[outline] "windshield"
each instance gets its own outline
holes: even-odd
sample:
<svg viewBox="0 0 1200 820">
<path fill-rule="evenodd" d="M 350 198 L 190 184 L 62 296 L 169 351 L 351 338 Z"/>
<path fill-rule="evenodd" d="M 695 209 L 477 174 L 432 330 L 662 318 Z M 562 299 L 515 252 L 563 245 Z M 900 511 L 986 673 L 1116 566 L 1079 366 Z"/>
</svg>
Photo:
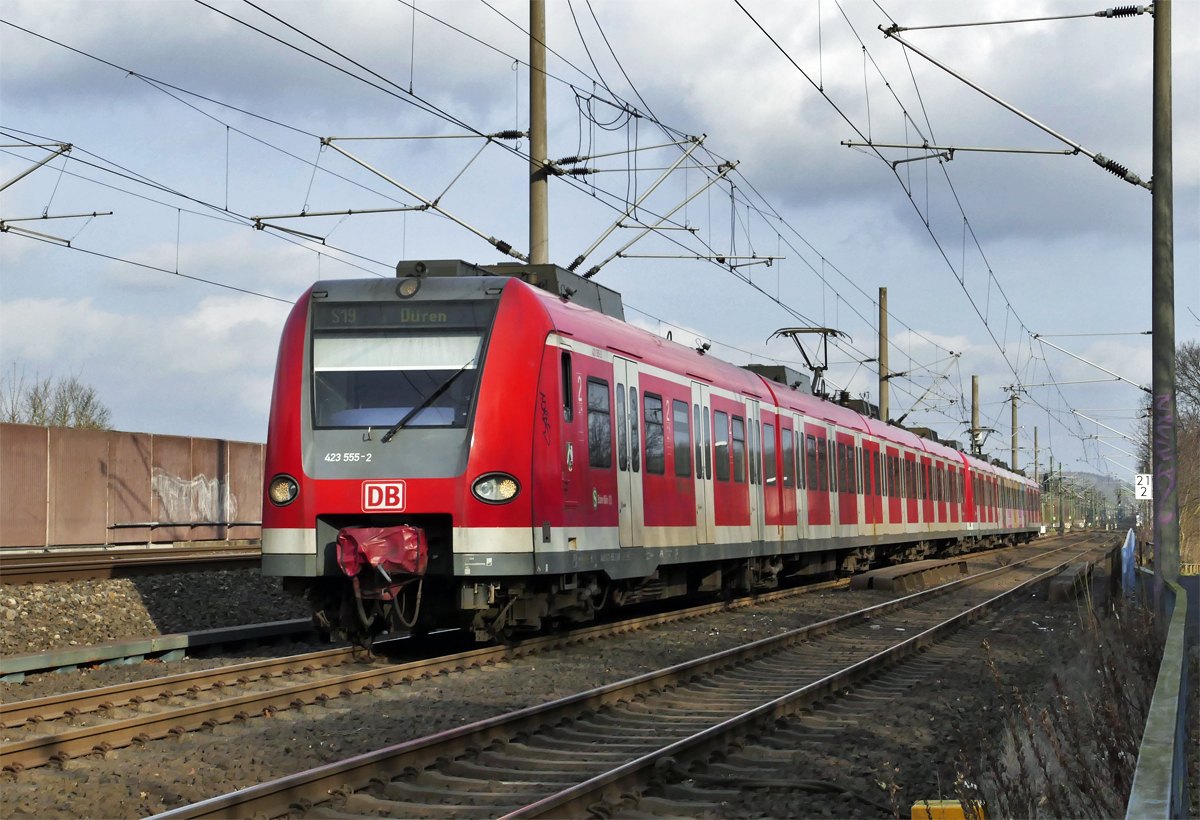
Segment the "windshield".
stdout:
<svg viewBox="0 0 1200 820">
<path fill-rule="evenodd" d="M 416 327 L 370 329 L 369 324 L 392 324 L 386 311 L 377 317 L 360 305 L 356 309 L 338 305 L 321 305 L 320 315 L 315 315 L 312 355 L 313 366 L 314 428 L 390 428 L 430 398 L 455 375 L 459 374 L 445 391 L 407 421 L 406 427 L 466 427 L 480 367 L 485 332 L 492 310 L 473 310 L 460 302 L 440 311 L 437 304 L 425 303 L 405 314 L 421 317 Z"/>
</svg>

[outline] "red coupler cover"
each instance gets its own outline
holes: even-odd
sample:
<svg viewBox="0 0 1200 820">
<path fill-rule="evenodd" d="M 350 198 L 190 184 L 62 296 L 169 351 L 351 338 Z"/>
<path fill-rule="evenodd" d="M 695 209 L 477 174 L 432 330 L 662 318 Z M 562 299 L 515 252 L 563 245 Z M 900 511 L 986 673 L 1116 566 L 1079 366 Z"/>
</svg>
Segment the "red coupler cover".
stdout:
<svg viewBox="0 0 1200 820">
<path fill-rule="evenodd" d="M 351 527 L 340 530 L 336 542 L 338 563 L 347 576 L 356 576 L 364 566 L 381 567 L 390 575 L 422 575 L 426 572 L 428 552 L 425 534 L 422 529 L 406 525 L 389 527 Z"/>
</svg>

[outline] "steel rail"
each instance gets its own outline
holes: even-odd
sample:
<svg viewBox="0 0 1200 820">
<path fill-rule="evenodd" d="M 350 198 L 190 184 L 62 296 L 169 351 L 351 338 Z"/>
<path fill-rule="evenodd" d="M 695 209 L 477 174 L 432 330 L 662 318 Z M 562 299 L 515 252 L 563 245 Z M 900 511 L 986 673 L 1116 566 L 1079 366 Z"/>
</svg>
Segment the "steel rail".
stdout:
<svg viewBox="0 0 1200 820">
<path fill-rule="evenodd" d="M 19 770 L 171 735 L 275 712 L 410 681 L 486 665 L 660 625 L 669 624 L 818 591 L 848 586 L 849 578 L 787 589 L 574 630 L 564 635 L 533 638 L 511 646 L 492 646 L 403 663 L 375 667 L 326 679 L 304 681 L 265 692 L 259 692 L 86 727 L 75 728 L 18 741 L 0 741 L 0 768 Z M 182 697 L 192 698 L 237 685 L 306 676 L 351 664 L 355 648 L 347 647 L 248 663 L 0 705 L 0 727 L 7 731 L 29 725 L 39 727 L 59 718 L 75 718 L 89 713 L 141 706 L 149 701 Z"/>
<path fill-rule="evenodd" d="M 603 774 L 503 816 L 502 820 L 543 817 L 588 816 L 588 810 L 603 799 L 619 801 L 621 793 L 627 792 L 644 782 L 646 771 L 671 758 L 682 757 L 690 758 L 725 746 L 755 726 L 764 726 L 865 679 L 911 655 L 936 643 L 951 633 L 1011 599 L 1018 593 L 1061 572 L 1085 553 L 1091 551 L 1090 547 L 1074 556 L 975 606 L 861 661 L 686 738 L 677 741 Z"/>
<path fill-rule="evenodd" d="M 180 547 L 157 547 L 111 550 L 68 550 L 10 555 L 0 552 L 0 584 L 9 585 L 71 580 L 111 578 L 137 574 L 163 573 L 178 569 L 182 571 L 200 569 L 214 570 L 243 568 L 257 566 L 261 559 L 260 546 L 245 544 L 215 544 Z"/>
<path fill-rule="evenodd" d="M 194 693 L 237 684 L 241 678 L 287 677 L 308 666 L 326 668 L 346 665 L 354 660 L 357 653 L 354 647 L 335 648 L 221 667 L 21 701 L 0 704 L 0 729 L 12 729 L 32 721 L 37 723 L 150 701 L 180 693 Z M 851 586 L 852 578 L 809 584 L 666 612 L 573 630 L 562 636 L 547 636 L 528 639 L 508 648 L 515 653 L 528 653 L 562 645 L 563 640 L 579 642 L 766 603 L 806 594 Z M 455 661 L 485 662 L 498 657 L 493 653 L 506 651 L 501 647 L 483 647 L 451 656 Z M 1016 547 L 1002 547 L 970 554 L 971 561 Z M 437 664 L 438 658 L 413 662 L 415 670 L 422 664 Z M 139 643 L 137 654 L 144 655 L 148 651 Z M 391 642 L 380 640 L 374 646 L 383 647 Z M 1062 536 L 1051 536 L 1047 541 L 1054 541 Z"/>
<path fill-rule="evenodd" d="M 336 793 L 345 796 L 382 778 L 384 783 L 410 766 L 419 772 L 434 759 L 455 759 L 498 742 L 517 749 L 515 755 L 529 754 L 532 748 L 509 742 L 516 733 L 584 715 L 595 715 L 594 710 L 670 694 L 679 683 L 720 674 L 735 677 L 739 696 L 782 673 L 738 668 L 830 633 L 840 632 L 895 611 L 907 610 L 983 580 L 1024 567 L 1029 562 L 1082 546 L 1079 556 L 1095 546 L 1072 543 L 976 575 L 701 658 L 553 701 L 298 773 L 157 815 L 157 820 L 275 815 L 288 811 L 288 805 L 321 803 Z M 552 769 L 545 776 L 564 786 L 573 786 L 579 774 L 588 775 L 586 761 L 606 754 L 620 765 L 639 744 L 631 742 L 611 747 L 614 753 L 588 751 L 585 745 L 538 767 L 531 758 L 525 768 Z M 691 723 L 699 730 L 728 723 L 727 719 L 712 719 L 720 710 L 699 714 L 683 705 L 670 712 L 673 728 Z M 641 746 L 664 747 L 672 735 L 648 722 L 643 728 Z M 450 807 L 406 804 L 397 808 L 419 812 L 422 808 L 441 814 Z M 1074 560 L 1075 556 L 1036 576 L 1039 581 Z M 543 783 L 542 793 L 528 795 L 527 808 L 547 796 Z M 473 814 L 499 807 L 476 804 Z M 834 666 L 820 680 L 826 682 L 839 667 Z M 387 801 L 375 801 L 379 810 L 388 807 Z M 862 661 L 846 668 L 864 669 Z M 473 813 L 467 805 L 452 807 Z M 488 796 L 472 792 L 472 800 Z M 519 791 L 520 783 L 504 786 Z M 538 791 L 536 783 L 527 783 L 531 790 Z M 915 645 L 911 639 L 902 643 L 906 646 Z"/>
</svg>

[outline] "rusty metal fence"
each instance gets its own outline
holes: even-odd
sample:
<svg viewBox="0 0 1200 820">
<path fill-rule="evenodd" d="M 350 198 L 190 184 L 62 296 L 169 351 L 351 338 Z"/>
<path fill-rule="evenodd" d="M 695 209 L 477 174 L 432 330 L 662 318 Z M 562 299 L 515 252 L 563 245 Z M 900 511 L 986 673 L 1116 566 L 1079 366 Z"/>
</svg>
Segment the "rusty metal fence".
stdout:
<svg viewBox="0 0 1200 820">
<path fill-rule="evenodd" d="M 0 548 L 16 548 L 258 539 L 261 535 L 263 444 L 256 443 L 127 432 L 74 429 L 3 423 L 0 427 Z"/>
</svg>

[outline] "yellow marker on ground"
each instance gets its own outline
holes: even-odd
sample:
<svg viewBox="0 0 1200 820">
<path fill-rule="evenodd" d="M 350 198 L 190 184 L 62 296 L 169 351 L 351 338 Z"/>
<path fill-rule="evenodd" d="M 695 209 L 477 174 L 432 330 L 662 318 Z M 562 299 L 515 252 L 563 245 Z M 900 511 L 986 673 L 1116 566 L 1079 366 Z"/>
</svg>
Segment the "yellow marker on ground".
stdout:
<svg viewBox="0 0 1200 820">
<path fill-rule="evenodd" d="M 968 816 L 961 802 L 957 800 L 923 800 L 914 803 L 911 810 L 911 820 L 967 820 Z M 983 807 L 976 805 L 974 814 L 970 817 L 986 820 Z"/>
</svg>

